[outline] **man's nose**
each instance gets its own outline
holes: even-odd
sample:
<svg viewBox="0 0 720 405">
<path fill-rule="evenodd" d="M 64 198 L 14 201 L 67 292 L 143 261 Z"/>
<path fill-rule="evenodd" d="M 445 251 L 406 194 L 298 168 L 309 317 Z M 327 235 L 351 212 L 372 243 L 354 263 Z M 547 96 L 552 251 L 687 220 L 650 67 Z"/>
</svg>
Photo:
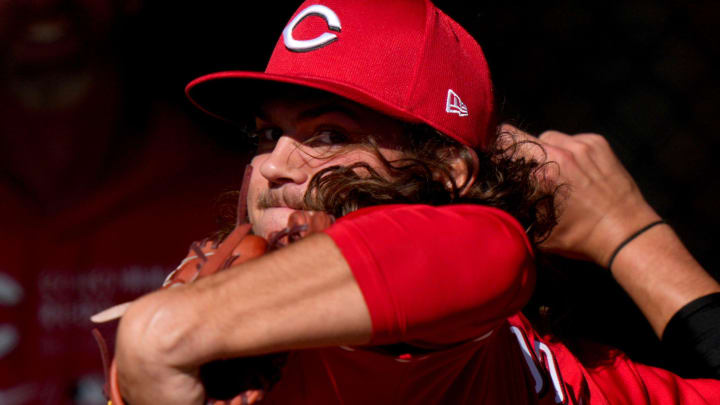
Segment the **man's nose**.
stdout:
<svg viewBox="0 0 720 405">
<path fill-rule="evenodd" d="M 302 145 L 290 137 L 286 136 L 281 136 L 272 151 L 259 168 L 261 174 L 271 183 L 278 184 L 289 183 L 302 184 L 308 180 L 308 161 L 309 156 L 302 150 Z"/>
</svg>

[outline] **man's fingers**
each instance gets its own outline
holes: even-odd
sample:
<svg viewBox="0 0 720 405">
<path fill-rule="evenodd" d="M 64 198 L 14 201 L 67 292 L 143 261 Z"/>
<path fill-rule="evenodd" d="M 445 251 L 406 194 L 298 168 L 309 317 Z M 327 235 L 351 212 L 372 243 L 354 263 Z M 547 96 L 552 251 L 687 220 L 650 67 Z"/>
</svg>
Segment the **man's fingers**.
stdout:
<svg viewBox="0 0 720 405">
<path fill-rule="evenodd" d="M 510 134 L 517 139 L 524 140 L 538 140 L 535 136 L 523 131 L 511 124 L 507 123 L 502 123 L 500 128 L 501 135 L 506 133 Z"/>
<path fill-rule="evenodd" d="M 104 323 L 113 320 L 121 318 L 127 310 L 130 305 L 132 301 L 113 306 L 91 316 L 90 319 L 93 323 Z"/>
<path fill-rule="evenodd" d="M 608 141 L 602 135 L 592 134 L 580 134 L 578 137 L 578 141 L 587 145 L 591 150 L 593 160 L 598 166 L 603 175 L 616 174 L 621 172 L 629 175 L 617 156 L 613 151 Z"/>
<path fill-rule="evenodd" d="M 618 170 L 618 166 L 621 166 L 604 137 L 600 135 L 591 133 L 586 133 L 574 135 L 570 135 L 555 131 L 548 131 L 540 135 L 540 139 L 545 143 L 556 147 L 572 155 L 572 163 L 574 167 L 567 167 L 564 161 L 560 161 L 560 158 L 549 153 L 548 161 L 558 161 L 561 167 L 566 167 L 562 172 L 569 172 L 568 177 L 577 177 L 578 174 L 594 181 L 602 180 L 603 177 Z"/>
<path fill-rule="evenodd" d="M 546 143 L 562 143 L 563 139 L 569 138 L 568 134 L 559 131 L 553 130 L 547 130 L 540 134 L 537 138 Z"/>
<path fill-rule="evenodd" d="M 569 181 L 581 185 L 591 181 L 601 180 L 608 173 L 617 172 L 619 166 L 621 166 L 604 137 L 600 135 L 590 133 L 571 135 L 558 131 L 553 130 L 545 131 L 537 137 L 531 135 L 510 124 L 502 124 L 501 129 L 500 145 L 507 148 L 516 146 L 515 153 L 519 156 L 534 159 L 542 163 L 551 162 L 543 168 L 542 173 L 546 180 L 557 182 Z"/>
</svg>

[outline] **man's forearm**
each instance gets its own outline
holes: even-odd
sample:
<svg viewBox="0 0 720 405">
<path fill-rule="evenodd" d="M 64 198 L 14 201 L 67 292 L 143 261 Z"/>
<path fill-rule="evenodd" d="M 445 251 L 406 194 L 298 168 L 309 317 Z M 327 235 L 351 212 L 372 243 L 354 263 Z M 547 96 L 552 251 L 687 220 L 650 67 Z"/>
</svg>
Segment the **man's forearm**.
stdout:
<svg viewBox="0 0 720 405">
<path fill-rule="evenodd" d="M 145 345 L 153 346 L 169 364 L 199 365 L 218 358 L 245 356 L 298 348 L 338 344 L 359 344 L 368 342 L 371 334 L 371 322 L 363 297 L 342 255 L 328 236 L 319 234 L 237 267 L 222 272 L 192 284 L 157 292 L 144 297 L 130 308 L 120 324 L 119 339 L 138 337 L 138 333 L 144 337 Z"/>
<path fill-rule="evenodd" d="M 658 336 L 662 336 L 665 327 L 672 316 L 685 305 L 695 299 L 714 292 L 720 292 L 720 286 L 697 262 L 688 251 L 671 228 L 663 225 L 655 227 L 640 235 L 620 251 L 614 261 L 612 268 L 613 275 L 620 285 L 626 290 L 642 311 Z"/>
</svg>

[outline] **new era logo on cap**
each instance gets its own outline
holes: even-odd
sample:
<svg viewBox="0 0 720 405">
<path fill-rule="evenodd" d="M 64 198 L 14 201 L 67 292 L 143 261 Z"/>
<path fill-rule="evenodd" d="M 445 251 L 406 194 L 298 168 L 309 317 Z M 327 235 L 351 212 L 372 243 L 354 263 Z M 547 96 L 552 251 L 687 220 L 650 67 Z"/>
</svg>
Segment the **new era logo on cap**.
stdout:
<svg viewBox="0 0 720 405">
<path fill-rule="evenodd" d="M 462 101 L 458 95 L 451 89 L 448 89 L 446 104 L 446 113 L 453 113 L 457 114 L 462 117 L 468 116 L 468 109 L 466 105 Z"/>
</svg>

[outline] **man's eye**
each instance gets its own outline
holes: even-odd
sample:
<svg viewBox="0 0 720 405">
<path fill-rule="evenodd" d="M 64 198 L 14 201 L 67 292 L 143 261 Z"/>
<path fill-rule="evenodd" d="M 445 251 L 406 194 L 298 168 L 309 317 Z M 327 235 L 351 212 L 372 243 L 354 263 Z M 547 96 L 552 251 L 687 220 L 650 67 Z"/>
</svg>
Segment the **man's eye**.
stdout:
<svg viewBox="0 0 720 405">
<path fill-rule="evenodd" d="M 270 149 L 274 148 L 279 139 L 283 136 L 283 132 L 281 129 L 274 127 L 270 127 L 266 128 L 262 128 L 254 130 L 251 134 L 251 136 L 256 144 L 260 150 Z"/>
<path fill-rule="evenodd" d="M 320 145 L 335 145 L 344 144 L 348 142 L 348 137 L 344 134 L 340 132 L 332 130 L 320 130 L 315 133 L 311 139 L 311 144 Z"/>
<path fill-rule="evenodd" d="M 277 142 L 282 135 L 283 135 L 283 131 L 278 128 L 269 127 L 271 128 L 266 128 L 258 129 L 254 131 L 254 135 L 258 142 L 262 143 L 273 142 Z"/>
</svg>

